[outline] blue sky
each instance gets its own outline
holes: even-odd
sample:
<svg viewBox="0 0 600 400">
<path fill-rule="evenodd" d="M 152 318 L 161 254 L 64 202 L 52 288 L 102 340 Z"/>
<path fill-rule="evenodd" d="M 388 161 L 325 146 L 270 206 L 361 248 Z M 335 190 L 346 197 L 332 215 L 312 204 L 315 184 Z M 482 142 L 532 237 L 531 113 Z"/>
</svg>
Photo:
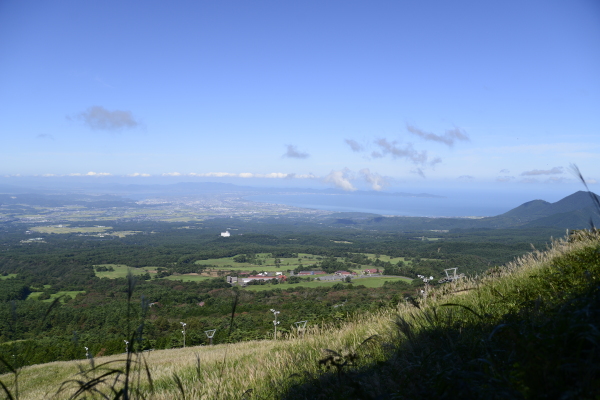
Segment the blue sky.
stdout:
<svg viewBox="0 0 600 400">
<path fill-rule="evenodd" d="M 178 1 L 4 1 L 0 2 L 0 181 L 15 183 L 30 176 L 44 176 L 48 179 L 121 179 L 132 183 L 217 180 L 251 185 L 339 187 L 348 190 L 416 190 L 439 187 L 475 189 L 488 188 L 542 188 L 547 192 L 567 193 L 580 188 L 568 166 L 577 163 L 594 191 L 600 178 L 600 2 L 594 0 L 554 1 Z"/>
</svg>

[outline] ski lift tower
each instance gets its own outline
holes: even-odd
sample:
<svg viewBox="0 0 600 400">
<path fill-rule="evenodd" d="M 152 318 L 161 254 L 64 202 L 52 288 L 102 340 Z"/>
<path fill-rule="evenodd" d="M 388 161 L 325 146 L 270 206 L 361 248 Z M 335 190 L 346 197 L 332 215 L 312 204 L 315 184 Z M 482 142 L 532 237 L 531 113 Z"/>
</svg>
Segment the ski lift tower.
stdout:
<svg viewBox="0 0 600 400">
<path fill-rule="evenodd" d="M 209 340 L 209 345 L 212 345 L 213 343 L 213 338 L 215 334 L 216 330 L 217 329 L 211 329 L 213 330 L 208 330 L 204 332 Z"/>
<path fill-rule="evenodd" d="M 304 335 L 305 327 L 307 323 L 306 319 L 305 321 L 301 321 L 295 322 L 295 323 L 299 336 L 304 337 Z"/>
<path fill-rule="evenodd" d="M 455 267 L 456 268 L 451 268 L 443 270 L 445 271 L 446 277 L 441 279 L 438 283 L 454 282 L 455 281 L 459 279 L 464 277 L 464 274 L 457 274 L 457 268 Z M 449 271 L 453 271 L 450 274 Z"/>
<path fill-rule="evenodd" d="M 454 268 L 445 269 L 444 271 L 446 275 L 447 279 L 448 279 L 451 281 L 455 280 L 457 277 L 457 269 L 456 267 Z M 448 272 L 449 271 L 453 271 L 453 274 L 451 278 Z"/>
</svg>

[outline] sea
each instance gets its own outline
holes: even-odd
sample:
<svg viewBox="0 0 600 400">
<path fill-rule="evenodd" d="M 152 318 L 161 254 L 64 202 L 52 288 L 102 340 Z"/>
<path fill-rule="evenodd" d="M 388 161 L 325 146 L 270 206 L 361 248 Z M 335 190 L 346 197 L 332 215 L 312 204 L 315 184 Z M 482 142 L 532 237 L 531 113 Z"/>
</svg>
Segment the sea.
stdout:
<svg viewBox="0 0 600 400">
<path fill-rule="evenodd" d="M 483 217 L 500 215 L 532 199 L 526 195 L 470 192 L 459 192 L 437 197 L 420 197 L 368 194 L 343 193 L 337 194 L 324 194 L 302 193 L 254 195 L 245 197 L 247 200 L 312 209 L 342 212 L 355 212 L 372 213 L 382 215 L 420 217 Z"/>
</svg>

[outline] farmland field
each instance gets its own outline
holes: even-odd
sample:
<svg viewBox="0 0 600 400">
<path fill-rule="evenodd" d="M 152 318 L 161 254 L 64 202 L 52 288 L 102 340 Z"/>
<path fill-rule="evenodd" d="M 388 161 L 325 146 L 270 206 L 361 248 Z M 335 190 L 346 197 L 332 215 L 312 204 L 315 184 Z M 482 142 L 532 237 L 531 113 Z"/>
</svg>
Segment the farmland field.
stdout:
<svg viewBox="0 0 600 400">
<path fill-rule="evenodd" d="M 199 260 L 194 263 L 201 265 L 209 265 L 218 267 L 214 269 L 250 271 L 255 270 L 259 272 L 275 272 L 279 271 L 283 272 L 289 270 L 294 269 L 299 266 L 309 266 L 321 261 L 325 258 L 321 256 L 304 253 L 299 253 L 297 258 L 279 258 L 280 262 L 279 268 L 276 266 L 274 257 L 270 257 L 271 253 L 257 253 L 256 258 L 262 265 L 245 262 L 240 263 L 233 260 L 238 256 L 213 259 Z M 365 256 L 374 261 L 378 258 L 383 262 L 390 262 L 395 263 L 402 261 L 411 264 L 402 257 L 392 257 L 385 255 L 381 255 L 378 257 L 374 254 L 366 253 Z M 364 264 L 358 268 L 361 269 L 368 268 Z M 339 261 L 343 260 L 342 256 L 335 258 Z"/>
<path fill-rule="evenodd" d="M 67 295 L 73 298 L 79 294 L 80 293 L 87 293 L 84 291 L 60 291 L 58 292 L 50 295 L 50 298 L 42 301 L 47 302 L 51 302 L 55 299 L 61 296 L 65 296 Z M 28 299 L 37 300 L 41 293 L 44 293 L 42 292 L 32 292 L 28 297 Z"/>
</svg>

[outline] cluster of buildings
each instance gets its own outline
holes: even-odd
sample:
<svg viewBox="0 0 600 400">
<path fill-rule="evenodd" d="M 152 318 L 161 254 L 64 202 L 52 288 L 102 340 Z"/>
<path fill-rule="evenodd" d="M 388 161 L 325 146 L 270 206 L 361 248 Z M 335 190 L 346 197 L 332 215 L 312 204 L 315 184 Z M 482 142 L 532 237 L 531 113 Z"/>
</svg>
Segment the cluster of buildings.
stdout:
<svg viewBox="0 0 600 400">
<path fill-rule="evenodd" d="M 287 278 L 282 272 L 263 272 L 256 275 L 252 275 L 245 277 L 239 277 L 227 276 L 227 282 L 231 284 L 240 284 L 244 286 L 253 281 L 265 281 L 265 282 L 269 280 L 276 279 L 280 282 L 286 282 Z"/>
<path fill-rule="evenodd" d="M 287 281 L 287 276 L 280 272 L 262 272 L 256 275 L 242 276 L 241 277 L 227 276 L 226 281 L 233 285 L 240 285 L 244 286 L 253 281 L 265 281 L 276 279 L 281 283 Z M 299 276 L 303 277 L 328 275 L 328 273 L 324 271 L 301 271 L 297 274 L 293 274 L 293 272 L 289 271 L 292 276 Z M 354 276 L 358 276 L 359 273 L 340 270 L 333 273 L 333 275 L 341 277 Z M 377 275 L 381 273 L 380 269 L 374 268 L 372 269 L 367 269 L 363 270 L 362 275 L 369 275 L 367 276 Z"/>
</svg>

